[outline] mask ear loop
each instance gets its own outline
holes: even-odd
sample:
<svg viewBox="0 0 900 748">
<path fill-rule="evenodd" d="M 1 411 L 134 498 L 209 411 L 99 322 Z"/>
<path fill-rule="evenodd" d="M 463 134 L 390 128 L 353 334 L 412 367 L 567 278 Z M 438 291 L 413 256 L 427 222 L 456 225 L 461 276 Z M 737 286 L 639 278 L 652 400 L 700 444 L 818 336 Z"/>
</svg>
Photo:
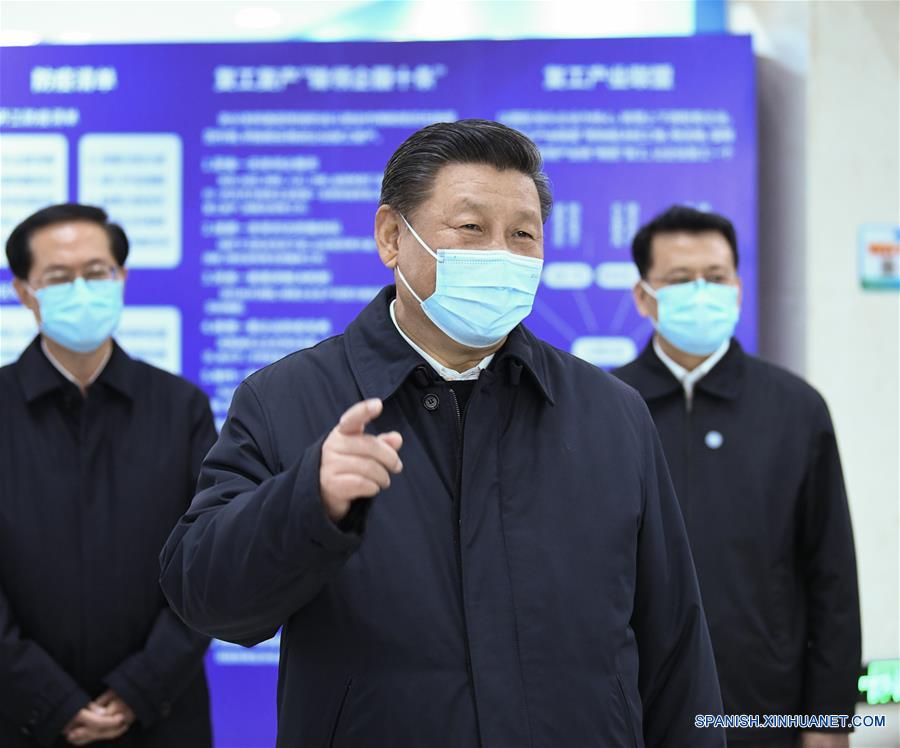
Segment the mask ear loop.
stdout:
<svg viewBox="0 0 900 748">
<path fill-rule="evenodd" d="M 438 262 L 438 256 L 421 238 L 402 214 L 400 215 L 406 226 L 414 237 L 426 252 L 432 256 Z M 403 274 L 398 262 L 396 269 L 398 275 L 406 287 L 420 305 L 424 303 L 417 293 L 413 289 Z"/>
<path fill-rule="evenodd" d="M 642 279 L 639 284 L 644 291 L 650 296 L 656 300 L 659 300 L 655 289 L 650 286 L 648 282 Z M 658 319 L 651 318 L 650 316 L 650 320 L 654 330 L 659 331 L 659 324 Z"/>
<path fill-rule="evenodd" d="M 657 300 L 657 294 L 655 290 L 646 281 L 642 279 L 639 284 L 645 292 L 653 298 Z"/>
<path fill-rule="evenodd" d="M 400 214 L 405 224 L 414 237 L 422 247 L 427 252 L 437 261 L 439 256 L 425 243 L 403 215 Z"/>
<path fill-rule="evenodd" d="M 408 290 L 418 302 L 420 305 L 424 303 L 417 293 L 413 290 L 411 286 L 403 274 L 398 264 L 396 267 L 396 271 L 399 277 L 402 281 Z"/>
</svg>

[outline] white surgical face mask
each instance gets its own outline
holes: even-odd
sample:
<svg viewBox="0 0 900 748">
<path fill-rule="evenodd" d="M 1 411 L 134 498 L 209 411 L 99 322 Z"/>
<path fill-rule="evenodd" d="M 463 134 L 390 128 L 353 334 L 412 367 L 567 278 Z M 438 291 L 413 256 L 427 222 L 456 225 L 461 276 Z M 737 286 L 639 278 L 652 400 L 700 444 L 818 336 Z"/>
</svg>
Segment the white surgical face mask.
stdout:
<svg viewBox="0 0 900 748">
<path fill-rule="evenodd" d="M 457 249 L 452 248 L 433 250 L 422 240 L 404 216 L 404 222 L 421 247 L 436 260 L 436 284 L 434 293 L 423 301 L 413 289 L 397 265 L 397 275 L 420 305 L 426 316 L 449 337 L 462 345 L 473 348 L 489 347 L 502 340 L 517 325 L 530 314 L 539 283 L 543 259 L 526 257 L 503 250 Z"/>
<path fill-rule="evenodd" d="M 677 348 L 692 355 L 703 356 L 711 354 L 732 336 L 739 318 L 738 287 L 731 285 L 712 283 L 700 279 L 692 282 L 677 283 L 656 290 L 644 281 L 640 281 L 644 290 L 657 300 L 657 317 L 656 328 L 660 335 Z"/>
<path fill-rule="evenodd" d="M 43 334 L 63 347 L 75 352 L 84 353 L 97 349 L 118 327 L 123 308 L 123 281 L 114 279 L 88 280 L 79 277 L 72 282 L 49 286 L 31 292 L 38 301 L 41 319 L 40 328 Z"/>
</svg>

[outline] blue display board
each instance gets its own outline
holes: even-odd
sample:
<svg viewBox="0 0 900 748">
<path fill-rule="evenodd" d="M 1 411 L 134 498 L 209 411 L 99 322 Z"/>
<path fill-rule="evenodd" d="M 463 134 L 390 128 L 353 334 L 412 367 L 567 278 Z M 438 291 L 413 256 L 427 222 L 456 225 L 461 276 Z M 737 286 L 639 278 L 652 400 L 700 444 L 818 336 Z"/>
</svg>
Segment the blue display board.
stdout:
<svg viewBox="0 0 900 748">
<path fill-rule="evenodd" d="M 748 37 L 709 36 L 693 38 L 413 43 L 314 43 L 3 48 L 0 84 L 0 230 L 4 240 L 15 223 L 44 204 L 72 200 L 103 205 L 128 231 L 133 246 L 120 341 L 128 350 L 196 381 L 208 392 L 221 421 L 235 387 L 247 374 L 287 353 L 339 332 L 391 277 L 378 260 L 372 234 L 381 173 L 394 148 L 413 131 L 433 121 L 477 117 L 500 120 L 527 133 L 541 146 L 557 203 L 545 231 L 545 271 L 529 325 L 539 336 L 600 366 L 611 367 L 632 359 L 652 329 L 634 310 L 629 291 L 637 278 L 630 260 L 630 240 L 640 224 L 675 201 L 712 209 L 732 217 L 739 235 L 744 296 L 738 336 L 753 351 L 756 337 L 756 174 L 754 65 Z M 218 746 L 244 748 L 273 745 L 277 639 L 249 651 L 215 642 L 208 659 Z M 6 267 L 0 270 L 3 362 L 17 356 L 35 330 L 28 313 L 15 307 Z"/>
</svg>

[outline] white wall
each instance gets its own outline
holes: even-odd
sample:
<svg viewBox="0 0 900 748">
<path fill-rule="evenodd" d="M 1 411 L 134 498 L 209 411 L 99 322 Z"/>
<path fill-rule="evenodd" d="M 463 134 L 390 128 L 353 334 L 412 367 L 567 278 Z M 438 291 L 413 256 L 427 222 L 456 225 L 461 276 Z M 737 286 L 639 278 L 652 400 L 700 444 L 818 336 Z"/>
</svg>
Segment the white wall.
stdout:
<svg viewBox="0 0 900 748">
<path fill-rule="evenodd" d="M 805 376 L 826 397 L 832 412 L 843 460 L 856 538 L 861 593 L 864 660 L 900 657 L 900 342 L 900 293 L 862 291 L 857 270 L 857 230 L 865 222 L 900 222 L 900 4 L 894 0 L 798 2 L 794 0 L 731 0 L 728 19 L 733 32 L 753 33 L 757 57 L 760 121 L 760 350 L 763 355 Z M 888 729 L 859 730 L 852 738 L 852 746 L 900 746 L 900 709 L 896 706 L 866 707 L 862 712 L 887 715 Z"/>
</svg>

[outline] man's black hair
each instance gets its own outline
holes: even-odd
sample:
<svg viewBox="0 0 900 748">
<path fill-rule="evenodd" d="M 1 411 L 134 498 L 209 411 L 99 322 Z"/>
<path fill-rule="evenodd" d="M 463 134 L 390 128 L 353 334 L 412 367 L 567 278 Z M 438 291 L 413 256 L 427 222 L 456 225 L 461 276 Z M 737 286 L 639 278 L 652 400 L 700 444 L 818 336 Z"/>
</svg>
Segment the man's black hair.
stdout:
<svg viewBox="0 0 900 748">
<path fill-rule="evenodd" d="M 477 119 L 466 119 L 450 123 L 436 123 L 420 129 L 403 142 L 391 157 L 385 169 L 382 182 L 380 203 L 389 206 L 408 217 L 429 197 L 437 172 L 444 166 L 450 164 L 483 164 L 492 166 L 499 170 L 514 170 L 531 177 L 537 190 L 540 202 L 542 221 L 546 221 L 550 214 L 553 202 L 549 180 L 542 170 L 542 158 L 536 145 L 527 137 L 518 131 L 493 121 Z"/>
<path fill-rule="evenodd" d="M 123 229 L 118 225 L 109 221 L 107 213 L 98 207 L 73 203 L 66 203 L 49 206 L 34 213 L 19 224 L 11 233 L 6 244 L 6 254 L 9 266 L 15 276 L 23 280 L 27 279 L 32 263 L 32 255 L 30 245 L 31 236 L 40 229 L 57 224 L 75 221 L 85 221 L 94 223 L 104 228 L 109 238 L 111 250 L 116 262 L 119 266 L 124 266 L 129 252 L 129 242 Z"/>
<path fill-rule="evenodd" d="M 700 211 L 690 207 L 681 205 L 674 205 L 655 217 L 639 229 L 632 242 L 632 256 L 642 278 L 646 278 L 652 264 L 652 240 L 656 234 L 677 232 L 698 233 L 711 231 L 721 233 L 730 245 L 736 269 L 738 266 L 738 249 L 735 229 L 730 220 L 717 213 Z"/>
</svg>

